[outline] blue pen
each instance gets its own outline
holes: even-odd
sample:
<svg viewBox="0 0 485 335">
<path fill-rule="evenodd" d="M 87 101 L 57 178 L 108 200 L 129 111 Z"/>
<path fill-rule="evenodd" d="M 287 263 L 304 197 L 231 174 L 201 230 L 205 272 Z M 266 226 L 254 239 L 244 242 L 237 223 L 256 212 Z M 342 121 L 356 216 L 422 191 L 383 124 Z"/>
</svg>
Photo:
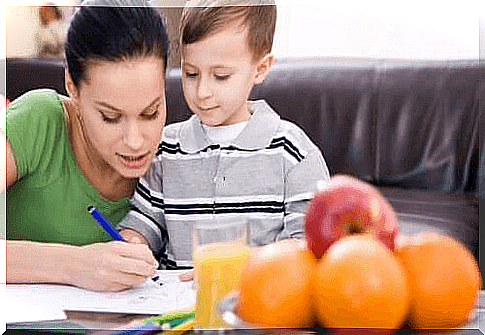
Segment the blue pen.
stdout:
<svg viewBox="0 0 485 335">
<path fill-rule="evenodd" d="M 93 206 L 89 206 L 88 209 L 89 212 L 92 216 L 105 231 L 108 235 L 115 240 L 120 241 L 127 242 L 118 232 L 112 225 L 102 214 L 97 208 Z M 158 276 L 152 278 L 153 282 L 157 283 L 159 278 Z M 159 286 L 162 286 L 162 283 L 158 283 Z"/>
<path fill-rule="evenodd" d="M 112 225 L 102 214 L 97 208 L 93 206 L 89 206 L 88 209 L 89 212 L 92 216 L 111 238 L 118 241 L 122 241 L 126 242 L 125 240 Z"/>
</svg>

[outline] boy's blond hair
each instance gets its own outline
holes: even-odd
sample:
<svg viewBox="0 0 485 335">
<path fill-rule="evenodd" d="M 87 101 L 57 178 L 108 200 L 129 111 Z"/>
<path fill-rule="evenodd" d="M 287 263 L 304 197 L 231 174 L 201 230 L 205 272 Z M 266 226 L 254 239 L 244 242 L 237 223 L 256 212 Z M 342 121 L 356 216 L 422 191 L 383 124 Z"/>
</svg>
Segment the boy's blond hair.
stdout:
<svg viewBox="0 0 485 335">
<path fill-rule="evenodd" d="M 237 23 L 247 28 L 249 49 L 253 54 L 253 58 L 257 60 L 270 53 L 272 49 L 276 23 L 276 5 L 274 0 L 191 0 L 185 7 L 183 11 L 180 27 L 180 42 L 181 46 L 187 45 L 201 40 L 223 29 L 231 24 Z"/>
</svg>

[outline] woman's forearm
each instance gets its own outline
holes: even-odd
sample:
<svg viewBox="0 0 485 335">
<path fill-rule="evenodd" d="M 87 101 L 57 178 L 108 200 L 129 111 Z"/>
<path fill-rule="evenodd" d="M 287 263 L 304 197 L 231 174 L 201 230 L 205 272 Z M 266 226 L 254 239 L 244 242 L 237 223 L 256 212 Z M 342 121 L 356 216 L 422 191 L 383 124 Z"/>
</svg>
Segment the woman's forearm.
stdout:
<svg viewBox="0 0 485 335">
<path fill-rule="evenodd" d="M 7 284 L 20 283 L 53 283 L 71 285 L 95 291 L 118 291 L 140 285 L 147 279 L 155 274 L 158 264 L 148 246 L 144 244 L 126 243 L 115 241 L 103 243 L 96 243 L 79 247 L 69 245 L 6 240 L 6 254 L 7 262 L 6 280 Z"/>
<path fill-rule="evenodd" d="M 6 283 L 49 283 L 70 284 L 69 273 L 70 260 L 73 254 L 78 248 L 74 246 L 49 243 L 40 243 L 28 241 L 18 241 L 6 240 Z"/>
</svg>

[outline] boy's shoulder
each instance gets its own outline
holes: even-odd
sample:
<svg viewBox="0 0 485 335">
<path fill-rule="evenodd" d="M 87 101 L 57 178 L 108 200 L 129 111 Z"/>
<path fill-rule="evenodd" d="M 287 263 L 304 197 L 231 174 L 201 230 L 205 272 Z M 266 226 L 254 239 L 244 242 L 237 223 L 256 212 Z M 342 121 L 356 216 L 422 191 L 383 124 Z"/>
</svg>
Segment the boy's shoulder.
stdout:
<svg viewBox="0 0 485 335">
<path fill-rule="evenodd" d="M 280 119 L 278 127 L 274 137 L 276 139 L 283 138 L 289 145 L 304 151 L 309 152 L 314 150 L 318 150 L 317 146 L 305 132 L 301 127 L 291 121 Z"/>
<path fill-rule="evenodd" d="M 278 112 L 273 109 L 265 100 L 258 100 L 251 103 L 256 107 L 256 112 L 262 112 L 269 117 L 257 118 L 260 122 L 274 122 L 276 126 L 273 135 L 273 142 L 279 139 L 283 139 L 298 147 L 304 147 L 304 149 L 309 150 L 314 149 L 315 146 L 309 137 L 302 128 L 295 123 L 291 121 L 283 119 L 279 116 Z M 265 127 L 261 128 L 265 130 Z"/>
<path fill-rule="evenodd" d="M 184 131 L 189 131 L 190 129 L 191 128 L 195 126 L 195 122 L 196 122 L 195 116 L 191 116 L 188 120 L 183 121 L 170 124 L 164 127 L 163 140 L 163 141 L 167 141 L 171 142 L 178 141 L 181 137 L 181 133 L 184 129 Z"/>
<path fill-rule="evenodd" d="M 304 130 L 299 126 L 295 123 L 291 121 L 283 119 L 280 119 L 278 129 L 278 133 L 279 133 L 299 138 L 308 138 L 308 137 Z"/>
</svg>

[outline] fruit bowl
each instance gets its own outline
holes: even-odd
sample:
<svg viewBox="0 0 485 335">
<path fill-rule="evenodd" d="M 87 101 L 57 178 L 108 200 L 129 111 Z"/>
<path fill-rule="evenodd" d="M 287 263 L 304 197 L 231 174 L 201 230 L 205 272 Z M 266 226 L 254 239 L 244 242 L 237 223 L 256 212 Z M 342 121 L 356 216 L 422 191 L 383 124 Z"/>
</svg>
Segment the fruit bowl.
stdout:
<svg viewBox="0 0 485 335">
<path fill-rule="evenodd" d="M 230 328 L 243 329 L 255 329 L 255 326 L 243 321 L 237 314 L 237 305 L 239 297 L 239 292 L 234 291 L 225 296 L 220 302 L 218 306 L 218 311 L 225 323 L 227 323 Z"/>
<path fill-rule="evenodd" d="M 297 335 L 298 334 L 318 334 L 325 328 L 293 329 L 284 329 L 266 328 L 254 325 L 246 322 L 240 318 L 237 312 L 237 305 L 239 297 L 239 292 L 235 291 L 225 296 L 220 302 L 218 306 L 218 311 L 222 318 L 227 324 L 229 329 L 233 330 L 233 333 L 238 335 L 245 334 L 257 335 L 268 334 L 278 334 L 289 333 Z M 474 334 L 465 331 L 478 329 L 479 317 L 479 312 L 477 312 L 470 318 L 470 322 L 456 329 L 441 330 L 435 329 L 428 330 L 412 329 L 405 326 L 394 333 L 394 335 L 409 334 L 422 335 L 426 334 L 441 335 L 457 335 Z M 485 293 L 481 293 L 481 301 L 485 300 Z M 375 329 L 373 333 L 378 334 Z M 230 330 L 228 334 L 232 334 Z"/>
<path fill-rule="evenodd" d="M 259 335 L 268 334 L 278 334 L 291 333 L 292 335 L 307 334 L 316 334 L 316 332 L 309 330 L 271 328 L 267 328 L 251 324 L 244 321 L 240 318 L 237 312 L 237 305 L 239 297 L 239 292 L 235 291 L 225 296 L 218 304 L 218 311 L 224 321 L 230 329 L 234 330 L 234 334 L 240 335 L 243 334 Z"/>
</svg>

